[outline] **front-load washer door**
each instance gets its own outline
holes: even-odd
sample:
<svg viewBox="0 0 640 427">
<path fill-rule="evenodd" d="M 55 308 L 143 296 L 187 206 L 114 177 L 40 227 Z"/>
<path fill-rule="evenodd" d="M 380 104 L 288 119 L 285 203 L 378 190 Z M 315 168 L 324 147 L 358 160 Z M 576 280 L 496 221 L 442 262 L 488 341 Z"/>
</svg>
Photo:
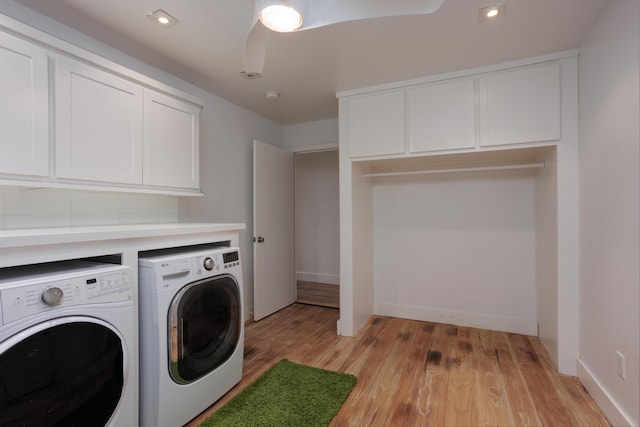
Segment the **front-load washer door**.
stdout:
<svg viewBox="0 0 640 427">
<path fill-rule="evenodd" d="M 175 383 L 188 384 L 214 370 L 230 358 L 239 344 L 241 325 L 240 290 L 237 282 L 231 275 L 221 275 L 188 284 L 175 295 L 169 309 L 168 323 L 169 351 L 169 372 Z"/>
<path fill-rule="evenodd" d="M 123 388 L 124 371 L 123 358 L 123 344 L 120 336 L 109 324 L 89 317 L 71 316 L 47 321 L 30 327 L 0 343 L 0 426 L 105 426 L 119 403 Z"/>
</svg>

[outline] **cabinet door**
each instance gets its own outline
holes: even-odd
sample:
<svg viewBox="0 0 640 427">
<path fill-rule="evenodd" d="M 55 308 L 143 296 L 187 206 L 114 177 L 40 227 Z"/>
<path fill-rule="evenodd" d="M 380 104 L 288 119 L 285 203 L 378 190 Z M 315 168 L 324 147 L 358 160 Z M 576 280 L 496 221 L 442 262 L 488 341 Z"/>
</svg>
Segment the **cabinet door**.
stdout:
<svg viewBox="0 0 640 427">
<path fill-rule="evenodd" d="M 420 152 L 470 148 L 475 147 L 475 107 L 474 84 L 473 80 L 466 80 L 457 82 L 433 84 L 412 89 L 407 92 L 409 117 L 408 122 L 409 136 L 409 151 L 413 153 Z"/>
<path fill-rule="evenodd" d="M 548 64 L 524 69 L 503 72 L 481 77 L 479 81 L 480 95 L 480 115 L 481 145 L 486 146 L 556 140 L 560 139 L 560 64 Z"/>
<path fill-rule="evenodd" d="M 0 142 L 0 173 L 36 176 L 49 176 L 49 145 L 47 54 L 46 50 L 22 40 L 0 32 L 0 125 L 2 135 Z"/>
<path fill-rule="evenodd" d="M 349 151 L 351 157 L 357 157 L 400 154 L 405 152 L 405 140 L 404 131 L 405 127 L 404 112 L 404 91 L 393 91 L 355 97 L 347 100 Z"/>
<path fill-rule="evenodd" d="M 124 79 L 97 68 L 58 55 L 56 59 L 56 144 L 56 177 L 61 178 L 115 183 L 142 184 L 143 88 Z"/>
<path fill-rule="evenodd" d="M 193 189 L 199 189 L 199 123 L 200 107 L 150 90 L 145 90 L 144 117 L 144 184 Z"/>
</svg>

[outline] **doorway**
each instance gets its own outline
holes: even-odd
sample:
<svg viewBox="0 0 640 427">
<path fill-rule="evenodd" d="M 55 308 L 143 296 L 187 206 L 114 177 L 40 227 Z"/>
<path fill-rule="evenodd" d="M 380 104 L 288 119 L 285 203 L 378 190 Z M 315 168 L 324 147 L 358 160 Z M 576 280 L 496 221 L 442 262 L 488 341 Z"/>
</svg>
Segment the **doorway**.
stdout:
<svg viewBox="0 0 640 427">
<path fill-rule="evenodd" d="M 297 295 L 296 302 L 330 307 L 339 308 L 339 200 L 338 149 L 324 151 L 298 152 L 295 156 L 295 202 L 296 276 Z"/>
</svg>

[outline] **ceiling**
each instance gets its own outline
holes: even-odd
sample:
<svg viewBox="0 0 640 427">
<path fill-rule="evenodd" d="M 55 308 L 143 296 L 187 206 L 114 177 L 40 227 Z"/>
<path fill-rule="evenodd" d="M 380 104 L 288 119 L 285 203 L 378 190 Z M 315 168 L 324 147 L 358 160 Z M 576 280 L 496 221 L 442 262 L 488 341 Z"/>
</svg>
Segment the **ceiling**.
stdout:
<svg viewBox="0 0 640 427">
<path fill-rule="evenodd" d="M 247 109 L 281 124 L 286 125 L 337 117 L 336 92 L 493 64 L 577 48 L 591 25 L 611 0 L 445 0 L 440 9 L 431 15 L 399 16 L 347 22 L 294 33 L 268 33 L 265 68 L 260 79 L 248 80 L 241 77 L 245 38 L 252 24 L 254 0 L 15 0 L 20 3 Z M 493 22 L 479 23 L 479 9 L 500 2 L 507 2 L 506 15 Z M 178 19 L 180 24 L 163 29 L 145 16 L 158 9 L 163 9 Z M 282 96 L 273 102 L 264 98 L 266 90 L 277 90 Z"/>
</svg>

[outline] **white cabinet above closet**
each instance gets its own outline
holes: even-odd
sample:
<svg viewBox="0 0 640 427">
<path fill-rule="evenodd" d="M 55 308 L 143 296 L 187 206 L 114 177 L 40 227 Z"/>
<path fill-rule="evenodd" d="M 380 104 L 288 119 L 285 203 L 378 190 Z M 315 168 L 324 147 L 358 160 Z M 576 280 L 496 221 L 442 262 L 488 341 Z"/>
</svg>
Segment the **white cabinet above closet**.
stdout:
<svg viewBox="0 0 640 427">
<path fill-rule="evenodd" d="M 0 173 L 14 175 L 45 177 L 49 175 L 49 120 L 47 54 L 46 50 L 10 35 L 0 32 L 0 92 L 0 127 L 2 134 L 0 141 Z"/>
<path fill-rule="evenodd" d="M 475 106 L 474 83 L 472 79 L 454 82 L 431 84 L 407 90 L 408 98 L 408 134 L 409 152 L 411 153 L 470 148 L 475 147 Z"/>
<path fill-rule="evenodd" d="M 560 139 L 560 64 L 553 63 L 526 68 L 496 73 L 479 77 L 480 113 L 480 141 L 482 146 L 549 141 Z"/>
<path fill-rule="evenodd" d="M 454 74 L 436 77 L 428 81 L 398 83 L 389 88 L 384 86 L 354 91 L 339 93 L 340 111 L 340 125 L 347 128 L 349 156 L 355 158 L 393 157 L 475 151 L 495 146 L 523 144 L 556 144 L 560 139 L 560 62 L 551 61 L 543 64 L 527 64 L 504 69 L 498 68 L 464 75 Z"/>
<path fill-rule="evenodd" d="M 404 91 L 391 91 L 389 92 L 375 93 L 356 97 L 346 100 L 346 109 L 348 113 L 349 138 L 350 142 L 349 151 L 351 157 L 357 157 L 400 154 L 405 152 L 405 140 Z"/>
</svg>

